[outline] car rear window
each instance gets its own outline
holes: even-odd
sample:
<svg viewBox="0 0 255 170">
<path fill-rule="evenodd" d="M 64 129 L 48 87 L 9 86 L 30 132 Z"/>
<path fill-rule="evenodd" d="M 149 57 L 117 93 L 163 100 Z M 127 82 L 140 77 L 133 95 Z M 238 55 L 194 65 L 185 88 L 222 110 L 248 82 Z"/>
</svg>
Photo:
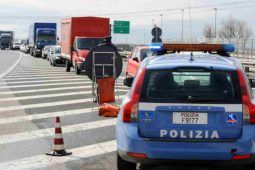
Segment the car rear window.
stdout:
<svg viewBox="0 0 255 170">
<path fill-rule="evenodd" d="M 144 85 L 143 83 L 141 98 L 141 102 L 160 102 L 183 103 L 225 103 L 232 104 L 241 103 L 241 95 L 237 76 L 236 71 L 232 71 L 212 70 L 201 68 L 180 68 L 172 70 L 148 70 L 145 76 Z"/>
</svg>

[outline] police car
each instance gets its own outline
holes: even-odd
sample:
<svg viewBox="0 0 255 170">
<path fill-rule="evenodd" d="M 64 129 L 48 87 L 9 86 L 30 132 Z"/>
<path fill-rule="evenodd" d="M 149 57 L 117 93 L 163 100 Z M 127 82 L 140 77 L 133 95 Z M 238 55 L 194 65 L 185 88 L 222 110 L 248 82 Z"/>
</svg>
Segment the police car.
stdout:
<svg viewBox="0 0 255 170">
<path fill-rule="evenodd" d="M 194 162 L 215 163 L 220 166 L 222 164 L 231 165 L 232 168 L 249 164 L 253 170 L 255 159 L 255 106 L 253 93 L 246 75 L 239 60 L 230 56 L 229 53 L 235 50 L 234 46 L 230 44 L 214 44 L 210 45 L 206 44 L 166 44 L 154 46 L 160 56 L 149 57 L 143 61 L 135 78 L 128 78 L 123 82 L 127 86 L 132 86 L 130 91 L 124 98 L 118 118 L 116 128 L 118 157 L 117 162 L 118 169 L 135 169 L 136 163 L 147 164 L 166 162 L 168 163 L 177 162 Z"/>
</svg>

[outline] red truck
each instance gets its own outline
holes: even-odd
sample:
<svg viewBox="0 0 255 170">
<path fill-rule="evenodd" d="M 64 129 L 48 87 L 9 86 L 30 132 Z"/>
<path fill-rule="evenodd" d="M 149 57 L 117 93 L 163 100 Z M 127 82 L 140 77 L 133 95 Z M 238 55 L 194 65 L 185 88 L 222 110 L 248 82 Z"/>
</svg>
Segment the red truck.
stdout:
<svg viewBox="0 0 255 170">
<path fill-rule="evenodd" d="M 104 38 L 110 35 L 110 18 L 88 17 L 71 17 L 73 18 L 63 19 L 61 25 L 61 52 L 62 56 L 66 59 L 66 71 L 69 72 L 72 66 L 75 70 L 76 74 L 80 74 L 81 72 L 85 70 L 84 62 L 86 57 L 90 50 L 99 44 L 104 41 Z"/>
</svg>

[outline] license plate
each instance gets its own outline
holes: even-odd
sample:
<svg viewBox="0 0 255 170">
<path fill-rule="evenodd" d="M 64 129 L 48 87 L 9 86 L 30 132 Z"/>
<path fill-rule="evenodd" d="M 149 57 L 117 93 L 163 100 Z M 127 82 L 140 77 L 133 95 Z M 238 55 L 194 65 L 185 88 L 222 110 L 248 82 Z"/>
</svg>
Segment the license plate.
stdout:
<svg viewBox="0 0 255 170">
<path fill-rule="evenodd" d="M 208 114 L 206 113 L 187 112 L 173 112 L 173 124 L 196 124 L 200 125 L 199 124 L 203 125 L 204 124 L 208 124 Z"/>
</svg>

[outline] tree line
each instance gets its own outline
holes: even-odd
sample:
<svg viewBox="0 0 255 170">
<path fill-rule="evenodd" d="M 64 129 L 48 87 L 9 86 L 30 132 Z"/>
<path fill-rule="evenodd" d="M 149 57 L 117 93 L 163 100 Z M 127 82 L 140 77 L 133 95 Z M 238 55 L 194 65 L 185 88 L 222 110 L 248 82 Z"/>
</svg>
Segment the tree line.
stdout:
<svg viewBox="0 0 255 170">
<path fill-rule="evenodd" d="M 238 19 L 232 16 L 228 17 L 230 18 L 224 19 L 221 23 L 221 27 L 219 31 L 215 33 L 215 28 L 211 25 L 209 24 L 205 25 L 204 30 L 203 28 L 203 33 L 205 37 L 205 38 L 212 39 L 218 37 L 218 38 L 231 40 L 232 39 L 243 39 L 244 41 L 249 39 L 253 35 L 253 31 L 246 21 Z"/>
</svg>

